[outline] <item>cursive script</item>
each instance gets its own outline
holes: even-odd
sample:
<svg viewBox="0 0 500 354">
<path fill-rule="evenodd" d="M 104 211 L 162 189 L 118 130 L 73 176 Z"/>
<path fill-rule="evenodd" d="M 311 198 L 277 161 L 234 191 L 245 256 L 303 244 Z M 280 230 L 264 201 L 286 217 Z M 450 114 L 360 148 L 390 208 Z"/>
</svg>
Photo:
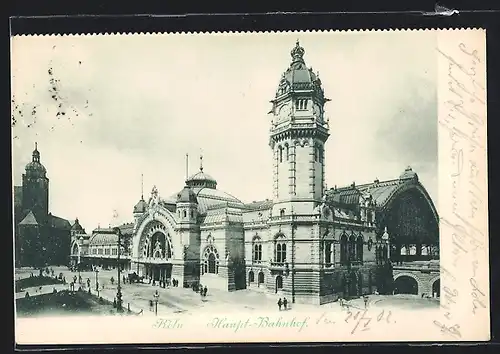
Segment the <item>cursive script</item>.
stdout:
<svg viewBox="0 0 500 354">
<path fill-rule="evenodd" d="M 443 68 L 447 67 L 446 84 L 446 92 L 441 92 L 445 98 L 440 102 L 446 111 L 440 111 L 439 126 L 442 133 L 443 143 L 440 147 L 444 153 L 439 156 L 444 157 L 448 156 L 450 160 L 442 162 L 449 172 L 447 176 L 450 200 L 444 200 L 443 206 L 448 207 L 441 215 L 441 230 L 447 246 L 444 250 L 451 261 L 441 268 L 441 277 L 442 283 L 441 298 L 442 318 L 433 321 L 443 334 L 458 339 L 462 338 L 461 319 L 458 315 L 463 310 L 462 306 L 469 302 L 472 314 L 486 307 L 486 295 L 478 276 L 480 267 L 486 255 L 485 235 L 480 223 L 485 214 L 484 209 L 487 198 L 485 191 L 485 165 L 480 161 L 486 157 L 485 86 L 480 71 L 484 61 L 478 50 L 465 43 L 459 43 L 455 45 L 437 49 Z M 466 278 L 470 290 L 466 290 Z M 470 277 L 464 275 L 470 272 Z"/>
</svg>

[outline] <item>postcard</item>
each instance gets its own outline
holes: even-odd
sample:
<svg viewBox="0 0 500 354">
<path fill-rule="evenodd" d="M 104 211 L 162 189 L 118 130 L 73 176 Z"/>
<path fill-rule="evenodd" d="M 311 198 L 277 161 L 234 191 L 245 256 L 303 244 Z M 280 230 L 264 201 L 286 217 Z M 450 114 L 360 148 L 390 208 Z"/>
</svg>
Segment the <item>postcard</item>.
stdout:
<svg viewBox="0 0 500 354">
<path fill-rule="evenodd" d="M 480 29 L 440 30 L 122 34 L 11 37 L 14 276 L 17 344 L 146 344 L 267 342 L 482 341 L 490 339 L 485 31 Z"/>
</svg>

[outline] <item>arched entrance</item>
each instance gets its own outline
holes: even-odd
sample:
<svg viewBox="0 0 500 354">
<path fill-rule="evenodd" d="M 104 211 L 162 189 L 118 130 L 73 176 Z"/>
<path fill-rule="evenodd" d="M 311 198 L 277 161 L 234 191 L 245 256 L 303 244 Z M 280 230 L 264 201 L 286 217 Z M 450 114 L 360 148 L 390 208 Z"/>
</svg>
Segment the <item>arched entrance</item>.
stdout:
<svg viewBox="0 0 500 354">
<path fill-rule="evenodd" d="M 437 297 L 438 299 L 440 296 L 440 279 L 436 279 L 432 284 L 432 295 Z"/>
<path fill-rule="evenodd" d="M 215 253 L 210 253 L 208 257 L 208 273 L 212 274 L 216 274 L 216 258 L 214 254 Z"/>
<path fill-rule="evenodd" d="M 264 274 L 261 270 L 258 274 L 258 286 L 259 286 L 264 283 Z"/>
<path fill-rule="evenodd" d="M 251 270 L 248 274 L 249 283 L 253 283 L 254 281 L 254 272 L 252 271 Z"/>
<path fill-rule="evenodd" d="M 144 276 L 153 284 L 160 281 L 160 285 L 165 286 L 170 283 L 172 275 L 172 265 L 171 261 L 173 257 L 173 250 L 172 243 L 169 232 L 164 224 L 158 221 L 150 221 L 142 230 L 139 245 L 140 252 L 138 255 L 140 267 Z"/>
<path fill-rule="evenodd" d="M 276 278 L 275 291 L 276 293 L 281 290 L 283 289 L 283 277 L 280 275 L 279 274 Z"/>
<path fill-rule="evenodd" d="M 407 294 L 418 295 L 418 284 L 417 280 L 411 277 L 406 275 L 402 275 L 402 276 L 397 277 L 394 282 L 394 294 Z"/>
</svg>

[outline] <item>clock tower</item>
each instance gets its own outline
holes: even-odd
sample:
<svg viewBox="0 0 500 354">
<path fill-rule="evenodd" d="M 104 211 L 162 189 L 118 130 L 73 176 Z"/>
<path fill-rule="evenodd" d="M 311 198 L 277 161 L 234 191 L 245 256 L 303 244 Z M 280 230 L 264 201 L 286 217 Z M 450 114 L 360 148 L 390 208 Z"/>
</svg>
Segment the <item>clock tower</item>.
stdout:
<svg viewBox="0 0 500 354">
<path fill-rule="evenodd" d="M 292 62 L 289 67 L 282 75 L 275 97 L 272 101 L 270 139 L 270 146 L 273 151 L 273 173 L 274 177 L 273 192 L 274 206 L 272 215 L 305 214 L 311 214 L 321 199 L 325 189 L 324 167 L 325 163 L 325 144 L 329 136 L 329 129 L 324 117 L 324 108 L 329 99 L 325 98 L 319 75 L 306 66 L 304 59 L 305 51 L 297 41 L 296 45 L 291 51 Z"/>
</svg>

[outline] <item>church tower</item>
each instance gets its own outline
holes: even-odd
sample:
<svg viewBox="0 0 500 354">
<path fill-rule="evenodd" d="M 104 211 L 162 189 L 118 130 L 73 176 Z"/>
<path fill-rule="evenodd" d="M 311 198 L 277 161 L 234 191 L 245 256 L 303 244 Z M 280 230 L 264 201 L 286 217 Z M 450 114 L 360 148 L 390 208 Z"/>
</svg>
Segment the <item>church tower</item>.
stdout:
<svg viewBox="0 0 500 354">
<path fill-rule="evenodd" d="M 37 148 L 37 143 L 35 143 L 35 148 L 32 154 L 32 161 L 25 166 L 25 173 L 22 177 L 22 207 L 23 211 L 32 210 L 37 218 L 46 218 L 49 211 L 49 180 L 46 176 L 46 168 L 40 163 L 40 153 Z"/>
<path fill-rule="evenodd" d="M 272 119 L 270 133 L 270 146 L 273 151 L 273 173 L 274 177 L 273 192 L 274 206 L 272 215 L 305 214 L 311 214 L 316 206 L 321 200 L 324 191 L 326 187 L 324 174 L 325 160 L 325 144 L 329 136 L 328 122 L 324 120 L 324 108 L 329 99 L 325 98 L 319 74 L 313 72 L 312 68 L 307 68 L 304 59 L 305 51 L 297 41 L 296 45 L 291 51 L 292 60 L 288 69 L 282 75 L 275 97 L 272 101 Z"/>
</svg>

